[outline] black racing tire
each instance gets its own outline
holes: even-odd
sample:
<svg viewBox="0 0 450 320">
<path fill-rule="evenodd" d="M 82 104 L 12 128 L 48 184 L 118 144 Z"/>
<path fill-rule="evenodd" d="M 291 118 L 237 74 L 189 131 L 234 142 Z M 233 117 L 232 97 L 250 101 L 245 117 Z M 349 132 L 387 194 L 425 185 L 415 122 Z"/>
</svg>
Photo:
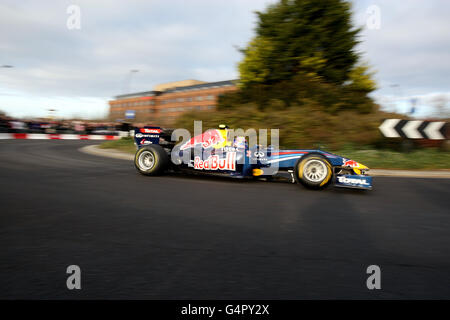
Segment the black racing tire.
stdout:
<svg viewBox="0 0 450 320">
<path fill-rule="evenodd" d="M 137 171 L 142 174 L 150 176 L 158 175 L 164 172 L 168 168 L 169 164 L 169 158 L 165 150 L 159 145 L 149 145 L 141 148 L 136 152 L 134 161 Z"/>
<path fill-rule="evenodd" d="M 298 160 L 295 166 L 295 178 L 297 182 L 308 188 L 313 189 L 322 189 L 328 186 L 332 180 L 333 172 L 331 163 L 323 156 L 319 154 L 309 154 L 304 156 Z"/>
</svg>

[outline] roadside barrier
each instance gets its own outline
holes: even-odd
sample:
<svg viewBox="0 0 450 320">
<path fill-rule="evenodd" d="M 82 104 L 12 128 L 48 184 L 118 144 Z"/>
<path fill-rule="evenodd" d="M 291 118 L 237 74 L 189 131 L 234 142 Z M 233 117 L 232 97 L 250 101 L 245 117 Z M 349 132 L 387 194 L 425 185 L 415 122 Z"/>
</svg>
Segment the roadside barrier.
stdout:
<svg viewBox="0 0 450 320">
<path fill-rule="evenodd" d="M 121 136 L 109 135 L 98 135 L 76 134 L 47 134 L 25 133 L 0 133 L 0 140 L 11 139 L 17 139 L 52 140 L 117 140 L 121 138 Z"/>
<path fill-rule="evenodd" d="M 440 140 L 444 140 L 448 138 L 447 133 L 448 133 L 447 124 L 445 121 L 429 121 L 413 120 L 391 119 L 387 119 L 378 127 L 383 135 L 388 138 L 396 138 L 419 139 Z"/>
</svg>

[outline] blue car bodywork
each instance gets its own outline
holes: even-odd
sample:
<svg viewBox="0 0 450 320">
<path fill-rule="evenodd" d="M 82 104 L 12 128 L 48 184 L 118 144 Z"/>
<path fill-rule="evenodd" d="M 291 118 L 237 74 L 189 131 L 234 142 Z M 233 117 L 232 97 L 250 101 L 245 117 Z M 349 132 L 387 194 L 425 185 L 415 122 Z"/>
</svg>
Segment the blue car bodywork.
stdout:
<svg viewBox="0 0 450 320">
<path fill-rule="evenodd" d="M 301 160 L 306 156 L 315 155 L 325 158 L 332 167 L 332 182 L 337 187 L 343 187 L 368 190 L 372 189 L 372 177 L 366 174 L 369 169 L 363 165 L 354 161 L 335 154 L 316 149 L 285 150 L 259 146 L 257 145 L 249 147 L 247 143 L 227 143 L 221 140 L 219 131 L 211 133 L 206 132 L 200 137 L 195 137 L 183 144 L 176 145 L 170 141 L 170 134 L 164 136 L 164 130 L 158 127 L 135 128 L 134 139 L 138 150 L 146 146 L 153 144 L 161 145 L 172 159 L 172 166 L 208 173 L 217 173 L 237 178 L 262 177 L 269 177 L 276 176 L 283 172 L 290 174 L 294 183 L 295 170 Z M 174 161 L 174 154 L 179 159 L 185 160 Z"/>
</svg>

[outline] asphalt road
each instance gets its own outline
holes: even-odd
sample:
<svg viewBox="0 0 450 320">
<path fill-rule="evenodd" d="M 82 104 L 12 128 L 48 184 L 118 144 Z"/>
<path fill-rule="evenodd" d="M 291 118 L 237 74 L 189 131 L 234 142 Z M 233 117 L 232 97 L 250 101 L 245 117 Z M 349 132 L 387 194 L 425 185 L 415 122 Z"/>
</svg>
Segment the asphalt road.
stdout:
<svg viewBox="0 0 450 320">
<path fill-rule="evenodd" d="M 0 141 L 0 298 L 13 299 L 84 298 L 167 299 L 266 299 L 395 298 L 450 298 L 450 179 L 376 178 L 373 191 L 367 192 L 330 188 L 323 191 L 310 191 L 290 183 L 239 181 L 228 179 L 174 176 L 146 177 L 136 173 L 133 163 L 80 153 L 78 148 L 91 143 L 87 141 L 17 141 Z M 66 288 L 66 268 L 70 265 L 79 265 L 82 271 L 82 289 L 70 291 Z M 381 290 L 368 290 L 366 286 L 366 267 L 377 264 L 381 269 Z"/>
</svg>

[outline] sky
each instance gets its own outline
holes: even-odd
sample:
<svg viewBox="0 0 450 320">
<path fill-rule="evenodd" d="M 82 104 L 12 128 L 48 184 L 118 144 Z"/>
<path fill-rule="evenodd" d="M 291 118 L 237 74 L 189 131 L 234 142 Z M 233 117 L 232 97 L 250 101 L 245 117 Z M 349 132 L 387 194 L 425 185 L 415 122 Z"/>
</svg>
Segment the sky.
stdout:
<svg viewBox="0 0 450 320">
<path fill-rule="evenodd" d="M 3 0 L 0 4 L 0 66 L 10 65 L 14 68 L 0 68 L 0 110 L 14 117 L 32 117 L 47 116 L 50 109 L 55 109 L 54 114 L 59 117 L 101 118 L 108 114 L 108 101 L 118 94 L 151 90 L 155 84 L 186 79 L 196 79 L 206 81 L 238 79 L 237 64 L 243 57 L 237 48 L 243 48 L 254 35 L 256 16 L 254 12 L 264 10 L 273 0 L 151 0 L 143 1 L 83 0 L 59 1 Z M 378 87 L 373 96 L 385 109 L 406 112 L 410 109 L 412 99 L 416 99 L 417 118 L 433 115 L 432 105 L 438 97 L 450 100 L 450 23 L 447 16 L 450 11 L 450 1 L 444 0 L 372 0 L 353 1 L 354 24 L 363 28 L 358 49 L 374 71 Z"/>
</svg>

